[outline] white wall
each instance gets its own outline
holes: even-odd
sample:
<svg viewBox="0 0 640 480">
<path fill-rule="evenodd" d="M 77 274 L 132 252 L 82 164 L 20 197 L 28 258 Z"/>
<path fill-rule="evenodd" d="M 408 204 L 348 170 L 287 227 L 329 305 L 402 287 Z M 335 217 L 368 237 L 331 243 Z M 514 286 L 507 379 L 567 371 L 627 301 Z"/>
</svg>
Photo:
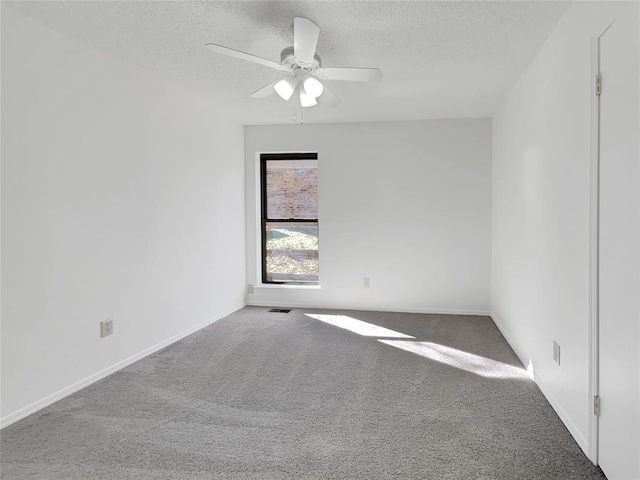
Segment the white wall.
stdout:
<svg viewBox="0 0 640 480">
<path fill-rule="evenodd" d="M 257 200 L 258 152 L 318 151 L 319 168 L 319 227 L 320 289 L 255 287 L 253 294 L 248 294 L 248 304 L 256 305 L 308 306 L 423 312 L 487 313 L 489 308 L 490 248 L 490 201 L 491 123 L 489 119 L 456 120 L 246 127 L 245 134 L 247 207 L 247 281 L 256 285 L 259 281 L 259 205 Z M 371 278 L 371 288 L 363 288 L 363 277 Z"/>
<path fill-rule="evenodd" d="M 108 56 L 90 51 L 74 41 L 40 26 L 2 5 L 2 421 L 4 425 L 80 386 L 82 381 L 194 329 L 243 305 L 245 293 L 243 127 L 220 117 L 221 108 L 212 97 L 199 93 L 187 93 L 144 74 L 132 72 Z M 115 334 L 105 339 L 99 338 L 99 321 L 109 317 L 113 317 Z"/>
<path fill-rule="evenodd" d="M 593 77 L 591 71 L 591 37 L 601 34 L 621 10 L 621 4 L 612 2 L 574 2 L 540 51 L 514 86 L 495 114 L 493 125 L 493 223 L 491 312 L 494 319 L 523 361 L 532 363 L 538 383 L 581 447 L 589 453 L 589 421 L 593 404 L 589 394 L 589 241 L 591 109 Z M 561 344 L 561 366 L 556 365 L 552 358 L 552 340 Z M 637 365 L 626 365 L 630 378 L 637 377 Z"/>
</svg>

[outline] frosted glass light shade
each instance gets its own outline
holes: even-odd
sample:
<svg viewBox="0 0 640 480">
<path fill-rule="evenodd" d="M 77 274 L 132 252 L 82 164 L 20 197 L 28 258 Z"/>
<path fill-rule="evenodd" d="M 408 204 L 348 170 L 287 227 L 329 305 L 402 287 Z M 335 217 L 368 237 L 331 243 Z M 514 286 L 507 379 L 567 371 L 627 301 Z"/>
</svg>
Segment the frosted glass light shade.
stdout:
<svg viewBox="0 0 640 480">
<path fill-rule="evenodd" d="M 296 84 L 295 80 L 290 78 L 284 78 L 278 82 L 274 85 L 274 89 L 281 98 L 285 100 L 289 100 L 294 92 Z"/>
<path fill-rule="evenodd" d="M 316 98 L 311 95 L 307 93 L 303 85 L 300 89 L 300 102 L 302 107 L 312 107 L 316 105 L 317 103 Z"/>
<path fill-rule="evenodd" d="M 310 95 L 314 98 L 318 97 L 322 94 L 324 89 L 323 85 L 320 81 L 313 77 L 309 77 L 304 80 L 303 85 L 305 90 L 308 95 Z"/>
</svg>

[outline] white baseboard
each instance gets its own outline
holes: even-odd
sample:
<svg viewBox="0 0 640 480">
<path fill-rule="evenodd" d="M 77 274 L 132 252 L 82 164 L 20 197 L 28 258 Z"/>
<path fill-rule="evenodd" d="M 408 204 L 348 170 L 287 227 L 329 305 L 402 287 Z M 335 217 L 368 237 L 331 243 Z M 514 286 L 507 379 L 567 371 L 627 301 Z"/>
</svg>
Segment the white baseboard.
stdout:
<svg viewBox="0 0 640 480">
<path fill-rule="evenodd" d="M 580 448 L 587 457 L 589 456 L 589 445 L 587 440 L 578 429 L 564 409 L 553 394 L 550 392 L 545 383 L 534 371 L 534 380 L 542 392 L 556 412 L 571 434 Z"/>
<path fill-rule="evenodd" d="M 0 418 L 0 429 L 4 428 L 48 406 L 57 401 L 94 383 L 123 368 L 170 345 L 192 334 L 201 329 L 206 327 L 244 307 L 244 303 L 226 310 L 203 322 L 187 329 L 140 352 L 118 362 L 71 385 L 43 398 L 4 417 Z"/>
<path fill-rule="evenodd" d="M 536 373 L 534 368 L 534 380 L 545 397 L 557 414 L 586 456 L 589 457 L 589 443 L 582 433 L 581 433 L 565 410 L 555 396 L 551 392 L 548 386 L 540 376 Z M 524 353 L 507 331 L 495 314 L 491 313 L 490 315 L 495 324 L 516 354 L 524 366 L 526 369 L 530 360 Z"/>
<path fill-rule="evenodd" d="M 287 301 L 279 302 L 269 301 L 271 302 L 255 301 L 248 300 L 247 306 L 268 307 L 298 308 L 319 309 L 342 310 L 352 310 L 369 311 L 386 312 L 409 313 L 432 314 L 462 315 L 483 316 L 490 316 L 490 311 L 476 310 L 444 309 L 415 307 L 417 308 L 405 308 L 369 306 L 323 306 L 315 304 L 300 303 Z"/>
</svg>

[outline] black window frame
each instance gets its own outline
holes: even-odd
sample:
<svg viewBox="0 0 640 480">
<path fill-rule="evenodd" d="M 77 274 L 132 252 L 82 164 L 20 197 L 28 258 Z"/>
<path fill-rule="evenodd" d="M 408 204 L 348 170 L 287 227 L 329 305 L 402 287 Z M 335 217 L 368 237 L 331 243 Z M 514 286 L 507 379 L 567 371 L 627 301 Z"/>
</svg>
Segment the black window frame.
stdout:
<svg viewBox="0 0 640 480">
<path fill-rule="evenodd" d="M 267 279 L 267 248 L 266 227 L 267 223 L 314 223 L 318 226 L 318 218 L 312 219 L 268 219 L 267 214 L 267 170 L 266 172 L 267 161 L 288 160 L 318 160 L 318 155 L 316 151 L 315 153 L 264 153 L 260 154 L 260 182 L 261 214 L 261 237 L 262 267 L 261 278 L 263 284 L 286 284 L 290 285 L 303 284 L 309 284 L 314 285 L 319 284 L 319 276 L 317 282 L 276 281 Z"/>
</svg>

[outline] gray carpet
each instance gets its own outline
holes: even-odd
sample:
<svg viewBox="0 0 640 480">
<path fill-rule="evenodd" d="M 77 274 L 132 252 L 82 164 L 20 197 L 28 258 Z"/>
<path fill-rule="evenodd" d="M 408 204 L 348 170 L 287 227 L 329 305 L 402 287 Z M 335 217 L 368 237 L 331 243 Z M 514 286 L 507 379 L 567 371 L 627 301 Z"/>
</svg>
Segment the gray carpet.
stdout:
<svg viewBox="0 0 640 480">
<path fill-rule="evenodd" d="M 416 337 L 416 341 L 442 346 L 440 362 L 305 316 L 310 310 L 294 310 L 290 313 L 267 313 L 265 308 L 247 307 L 199 332 L 2 430 L 2 478 L 59 480 L 118 479 L 604 479 L 602 472 L 588 461 L 534 383 L 523 376 L 484 375 L 501 364 L 508 374 L 522 366 L 489 317 L 406 314 L 346 311 L 324 312 L 346 315 Z M 492 360 L 476 372 L 447 364 L 448 359 L 466 365 L 471 358 Z M 467 352 L 461 361 L 454 352 Z"/>
</svg>

